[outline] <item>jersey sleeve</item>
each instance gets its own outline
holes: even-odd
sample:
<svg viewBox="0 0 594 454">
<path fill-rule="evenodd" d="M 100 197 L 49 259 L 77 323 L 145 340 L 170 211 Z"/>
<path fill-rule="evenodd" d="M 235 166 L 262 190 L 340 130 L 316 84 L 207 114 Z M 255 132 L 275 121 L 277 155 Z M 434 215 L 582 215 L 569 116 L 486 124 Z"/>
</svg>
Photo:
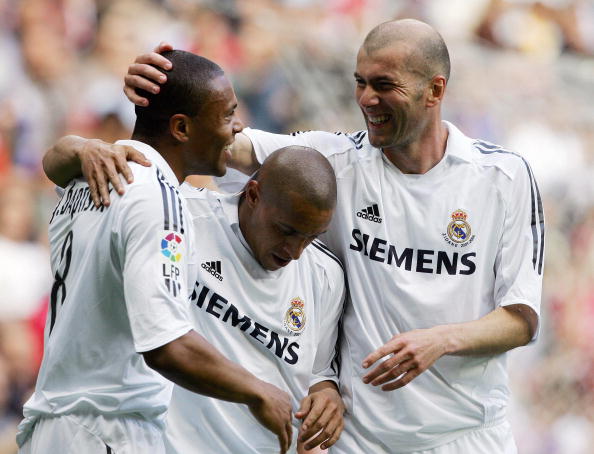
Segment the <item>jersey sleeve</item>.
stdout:
<svg viewBox="0 0 594 454">
<path fill-rule="evenodd" d="M 362 131 L 356 134 L 334 133 L 322 131 L 318 131 L 296 132 L 289 135 L 275 134 L 259 130 L 249 128 L 245 128 L 243 132 L 251 141 L 258 162 L 261 163 L 272 153 L 278 149 L 294 145 L 310 147 L 320 152 L 329 160 L 335 171 L 339 171 L 342 166 L 346 165 L 348 161 L 344 159 L 344 152 L 354 149 L 358 149 L 361 145 L 366 133 Z"/>
<path fill-rule="evenodd" d="M 342 315 L 346 293 L 346 288 L 344 274 L 342 266 L 327 267 L 324 274 L 324 287 L 317 307 L 319 324 L 317 328 L 319 333 L 318 344 L 310 381 L 310 387 L 320 382 L 329 380 L 334 381 L 338 386 L 338 338 L 340 326 L 340 320 Z"/>
<path fill-rule="evenodd" d="M 542 286 L 542 276 L 544 257 L 544 219 L 542 205 L 539 190 L 529 165 L 524 160 L 520 168 L 516 173 L 508 190 L 505 216 L 503 230 L 495 263 L 495 301 L 498 306 L 506 306 L 516 304 L 523 304 L 529 306 L 540 318 L 540 306 Z M 532 342 L 536 339 L 538 331 L 536 329 Z"/>
<path fill-rule="evenodd" d="M 190 220 L 183 208 L 176 190 L 161 180 L 158 184 L 136 184 L 129 186 L 123 199 L 119 222 L 119 241 L 118 248 L 123 271 L 125 302 L 135 348 L 137 352 L 145 352 L 157 348 L 174 340 L 191 330 L 188 314 L 188 301 L 187 292 L 189 252 L 188 242 L 190 234 L 184 227 L 185 220 Z"/>
</svg>

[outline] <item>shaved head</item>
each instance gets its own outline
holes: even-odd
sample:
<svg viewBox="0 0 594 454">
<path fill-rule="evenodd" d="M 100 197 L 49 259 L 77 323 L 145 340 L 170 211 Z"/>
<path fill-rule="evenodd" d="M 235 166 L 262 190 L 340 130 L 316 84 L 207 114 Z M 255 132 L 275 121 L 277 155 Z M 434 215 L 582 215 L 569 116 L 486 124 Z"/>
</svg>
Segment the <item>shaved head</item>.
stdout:
<svg viewBox="0 0 594 454">
<path fill-rule="evenodd" d="M 434 28 L 423 22 L 412 19 L 402 19 L 383 23 L 377 26 L 367 35 L 361 49 L 370 55 L 382 49 L 394 46 L 403 46 L 408 48 L 408 58 L 406 62 L 407 68 L 429 79 L 437 75 L 442 75 L 448 81 L 450 73 L 450 61 L 448 49 L 442 37 Z"/>
<path fill-rule="evenodd" d="M 241 231 L 255 258 L 264 269 L 275 270 L 288 265 L 290 261 L 298 259 L 303 251 L 311 242 L 328 229 L 336 204 L 336 177 L 328 160 L 319 152 L 311 148 L 299 146 L 289 146 L 276 151 L 267 158 L 258 172 L 246 185 L 239 203 L 239 224 Z"/>
<path fill-rule="evenodd" d="M 336 203 L 336 178 L 333 170 L 327 159 L 315 149 L 301 146 L 289 146 L 275 151 L 264 162 L 255 178 L 261 185 L 263 199 L 267 202 L 282 204 L 287 204 L 297 196 L 303 202 L 311 205 L 320 210 L 333 210 Z"/>
</svg>

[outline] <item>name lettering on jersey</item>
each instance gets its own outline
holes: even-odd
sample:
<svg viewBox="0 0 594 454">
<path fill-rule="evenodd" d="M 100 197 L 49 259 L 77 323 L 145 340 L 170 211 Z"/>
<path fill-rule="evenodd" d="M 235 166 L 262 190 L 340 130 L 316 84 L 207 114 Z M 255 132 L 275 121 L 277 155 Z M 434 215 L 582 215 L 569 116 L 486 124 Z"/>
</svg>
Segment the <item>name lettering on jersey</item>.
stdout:
<svg viewBox="0 0 594 454">
<path fill-rule="evenodd" d="M 454 247 L 466 247 L 474 241 L 475 237 L 472 233 L 471 227 L 467 220 L 468 216 L 466 212 L 460 209 L 457 209 L 451 215 L 452 220 L 447 227 L 447 231 L 441 235 L 448 244 Z"/>
<path fill-rule="evenodd" d="M 160 250 L 162 275 L 165 285 L 170 293 L 175 297 L 182 296 L 182 291 L 181 272 L 178 265 L 182 259 L 181 249 L 183 238 L 175 232 L 168 231 L 164 231 L 161 236 L 162 238 L 159 245 Z"/>
<path fill-rule="evenodd" d="M 359 252 L 371 260 L 395 266 L 412 272 L 457 275 L 455 274 L 468 275 L 473 274 L 476 270 L 475 258 L 477 253 L 473 252 L 461 255 L 457 252 L 438 251 L 426 249 L 419 249 L 405 248 L 399 251 L 396 246 L 380 238 L 376 238 L 362 232 L 358 229 L 353 229 L 352 236 L 354 243 L 349 245 L 351 250 Z"/>
<path fill-rule="evenodd" d="M 222 283 L 223 279 L 221 272 L 221 261 L 209 261 L 201 264 L 201 267 L 220 281 L 221 281 Z"/>
<path fill-rule="evenodd" d="M 306 322 L 306 314 L 304 308 L 305 304 L 301 298 L 297 297 L 292 299 L 290 303 L 291 307 L 286 311 L 285 316 L 283 322 L 284 327 L 290 335 L 294 336 L 298 336 L 302 333 L 305 328 Z"/>
<path fill-rule="evenodd" d="M 382 219 L 380 216 L 378 205 L 377 203 L 373 203 L 371 206 L 365 207 L 356 213 L 357 217 L 371 221 L 377 223 L 382 223 Z"/>
<path fill-rule="evenodd" d="M 289 365 L 293 365 L 297 363 L 299 359 L 298 355 L 299 345 L 295 340 L 291 342 L 288 338 L 261 324 L 253 320 L 248 316 L 244 314 L 240 314 L 236 306 L 229 302 L 226 298 L 210 289 L 196 280 L 190 299 L 199 308 L 223 322 L 237 328 L 241 331 L 246 333 L 251 337 L 263 345 L 277 357 L 281 359 Z"/>
<path fill-rule="evenodd" d="M 79 187 L 74 190 L 74 183 L 66 192 L 54 210 L 50 220 L 50 225 L 56 216 L 70 215 L 71 220 L 76 213 L 87 211 L 97 211 L 102 212 L 107 208 L 104 206 L 96 207 L 93 203 L 88 186 Z M 108 193 L 112 194 L 113 188 L 110 188 Z"/>
</svg>

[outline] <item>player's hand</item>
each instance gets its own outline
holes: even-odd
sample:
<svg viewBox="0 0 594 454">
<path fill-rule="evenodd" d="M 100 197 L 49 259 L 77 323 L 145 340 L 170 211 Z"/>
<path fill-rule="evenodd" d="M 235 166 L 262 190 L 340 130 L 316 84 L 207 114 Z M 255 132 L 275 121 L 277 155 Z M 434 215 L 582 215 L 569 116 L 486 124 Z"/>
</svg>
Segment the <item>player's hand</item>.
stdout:
<svg viewBox="0 0 594 454">
<path fill-rule="evenodd" d="M 363 377 L 363 382 L 376 386 L 383 385 L 381 389 L 385 391 L 391 391 L 403 387 L 431 366 L 438 359 L 446 353 L 445 346 L 442 335 L 439 330 L 435 328 L 414 330 L 396 335 L 388 342 L 367 356 L 362 363 L 364 368 L 368 368 L 385 356 L 391 355 Z"/>
<path fill-rule="evenodd" d="M 338 439 L 344 427 L 343 416 L 345 409 L 342 399 L 334 384 L 312 392 L 301 401 L 300 410 L 294 415 L 299 419 L 303 420 L 300 433 L 298 440 L 301 442 L 306 442 L 304 447 L 308 450 L 320 446 L 323 450 L 333 445 Z"/>
<path fill-rule="evenodd" d="M 119 175 L 123 176 L 128 183 L 133 183 L 133 175 L 126 161 L 133 161 L 144 166 L 151 166 L 151 162 L 140 152 L 131 146 L 111 144 L 97 139 L 89 139 L 78 153 L 82 172 L 89 185 L 90 195 L 96 207 L 101 205 L 109 206 L 110 202 L 109 191 L 109 182 L 121 196 L 124 192 L 124 187 Z"/>
<path fill-rule="evenodd" d="M 288 394 L 275 386 L 264 382 L 263 383 L 259 398 L 256 402 L 249 405 L 250 411 L 263 426 L 277 435 L 279 442 L 281 454 L 286 453 L 290 447 L 292 439 L 292 413 L 291 400 Z"/>
<path fill-rule="evenodd" d="M 172 44 L 162 42 L 150 53 L 141 55 L 136 58 L 133 64 L 130 65 L 124 79 L 125 83 L 123 90 L 128 99 L 136 105 L 143 106 L 148 106 L 148 100 L 135 92 L 137 88 L 144 90 L 151 93 L 158 93 L 160 89 L 160 85 L 166 82 L 167 78 L 163 73 L 153 67 L 152 65 L 168 70 L 172 68 L 171 62 L 161 55 L 162 52 L 173 50 Z"/>
</svg>

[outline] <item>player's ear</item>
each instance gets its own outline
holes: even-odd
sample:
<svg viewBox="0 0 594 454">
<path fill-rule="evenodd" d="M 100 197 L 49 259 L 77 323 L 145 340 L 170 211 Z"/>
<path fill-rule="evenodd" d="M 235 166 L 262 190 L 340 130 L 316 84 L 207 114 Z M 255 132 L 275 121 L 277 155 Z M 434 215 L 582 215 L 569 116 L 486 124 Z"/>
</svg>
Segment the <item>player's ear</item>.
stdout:
<svg viewBox="0 0 594 454">
<path fill-rule="evenodd" d="M 432 107 L 440 103 L 443 98 L 445 94 L 445 90 L 447 82 L 444 76 L 438 75 L 433 77 L 429 85 L 429 90 L 427 98 L 427 107 Z"/>
<path fill-rule="evenodd" d="M 249 180 L 245 187 L 245 199 L 248 204 L 252 209 L 256 207 L 260 200 L 261 195 L 260 194 L 260 186 L 258 181 L 254 180 Z"/>
<path fill-rule="evenodd" d="M 189 140 L 190 126 L 190 119 L 187 115 L 183 114 L 176 114 L 170 117 L 169 124 L 170 132 L 174 139 L 180 142 L 186 142 Z"/>
</svg>

